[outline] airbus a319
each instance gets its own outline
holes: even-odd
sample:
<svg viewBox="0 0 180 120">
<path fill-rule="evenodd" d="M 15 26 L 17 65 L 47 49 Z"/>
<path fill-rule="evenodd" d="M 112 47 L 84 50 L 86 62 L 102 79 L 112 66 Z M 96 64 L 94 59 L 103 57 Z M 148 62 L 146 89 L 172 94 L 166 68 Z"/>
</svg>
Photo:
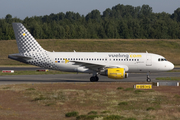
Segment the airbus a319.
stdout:
<svg viewBox="0 0 180 120">
<path fill-rule="evenodd" d="M 163 56 L 156 54 L 145 52 L 147 53 L 130 53 L 132 52 L 127 53 L 117 52 L 118 53 L 108 52 L 75 52 L 77 51 L 71 52 L 51 52 L 47 51 L 40 46 L 39 44 L 23 25 L 24 24 L 18 23 L 13 23 L 13 27 L 16 39 L 19 52 L 19 53 L 14 54 L 10 54 L 8 57 L 11 59 L 19 61 L 25 63 L 41 67 L 48 69 L 50 69 L 69 72 L 75 72 L 90 73 L 93 75 L 90 79 L 91 83 L 99 80 L 98 75 L 103 75 L 113 79 L 121 79 L 126 78 L 128 77 L 128 73 L 140 73 L 144 72 L 148 73 L 147 77 L 147 81 L 150 82 L 151 80 L 149 76 L 150 71 L 151 72 L 160 72 L 172 70 L 174 66 L 171 62 L 167 61 Z"/>
</svg>

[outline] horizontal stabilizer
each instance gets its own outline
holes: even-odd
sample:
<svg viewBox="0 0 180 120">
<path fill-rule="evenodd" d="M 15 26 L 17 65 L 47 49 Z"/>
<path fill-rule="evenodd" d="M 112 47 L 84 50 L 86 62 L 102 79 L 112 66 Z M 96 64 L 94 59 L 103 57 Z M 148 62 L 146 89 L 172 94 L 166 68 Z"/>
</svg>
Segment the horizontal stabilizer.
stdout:
<svg viewBox="0 0 180 120">
<path fill-rule="evenodd" d="M 24 63 L 27 63 L 27 60 L 33 59 L 33 58 L 21 55 L 22 54 L 12 54 L 8 55 L 8 58 L 15 60 L 17 60 Z"/>
</svg>

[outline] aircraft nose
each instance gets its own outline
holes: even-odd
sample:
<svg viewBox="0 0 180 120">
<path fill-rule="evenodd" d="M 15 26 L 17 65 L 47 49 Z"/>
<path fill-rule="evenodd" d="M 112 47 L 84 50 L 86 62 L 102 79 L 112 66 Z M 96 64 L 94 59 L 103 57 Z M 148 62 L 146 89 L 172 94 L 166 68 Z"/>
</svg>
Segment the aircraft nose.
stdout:
<svg viewBox="0 0 180 120">
<path fill-rule="evenodd" d="M 170 62 L 169 61 L 168 68 L 170 70 L 174 69 L 174 64 L 173 64 Z"/>
</svg>

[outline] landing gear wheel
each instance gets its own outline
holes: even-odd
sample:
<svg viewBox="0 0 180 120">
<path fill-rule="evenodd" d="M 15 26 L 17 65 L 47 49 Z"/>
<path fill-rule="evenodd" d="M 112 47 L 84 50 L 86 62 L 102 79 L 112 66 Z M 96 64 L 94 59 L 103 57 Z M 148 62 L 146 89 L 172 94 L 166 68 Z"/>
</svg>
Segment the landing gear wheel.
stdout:
<svg viewBox="0 0 180 120">
<path fill-rule="evenodd" d="M 91 82 L 96 82 L 100 79 L 96 76 L 92 76 L 90 79 Z"/>
<path fill-rule="evenodd" d="M 99 77 L 97 76 L 95 76 L 97 82 L 99 79 Z"/>
<path fill-rule="evenodd" d="M 151 82 L 151 80 L 148 74 L 147 76 L 147 82 Z"/>
<path fill-rule="evenodd" d="M 149 78 L 147 78 L 147 82 L 151 82 L 151 79 Z"/>
</svg>

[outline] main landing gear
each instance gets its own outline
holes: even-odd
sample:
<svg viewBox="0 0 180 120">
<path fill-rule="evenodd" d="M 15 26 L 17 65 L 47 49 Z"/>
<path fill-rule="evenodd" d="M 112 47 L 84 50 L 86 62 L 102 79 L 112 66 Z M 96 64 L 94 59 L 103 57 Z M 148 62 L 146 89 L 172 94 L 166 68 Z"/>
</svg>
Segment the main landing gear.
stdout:
<svg viewBox="0 0 180 120">
<path fill-rule="evenodd" d="M 150 72 L 148 72 L 147 75 L 147 82 L 151 82 L 151 80 L 150 75 L 149 77 Z"/>
<path fill-rule="evenodd" d="M 92 76 L 90 79 L 91 82 L 96 82 L 100 79 L 99 78 L 96 74 L 96 76 Z"/>
</svg>

